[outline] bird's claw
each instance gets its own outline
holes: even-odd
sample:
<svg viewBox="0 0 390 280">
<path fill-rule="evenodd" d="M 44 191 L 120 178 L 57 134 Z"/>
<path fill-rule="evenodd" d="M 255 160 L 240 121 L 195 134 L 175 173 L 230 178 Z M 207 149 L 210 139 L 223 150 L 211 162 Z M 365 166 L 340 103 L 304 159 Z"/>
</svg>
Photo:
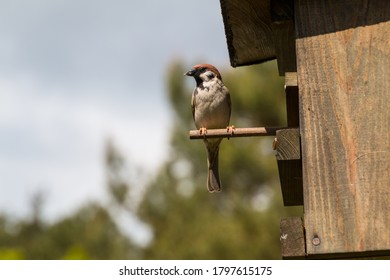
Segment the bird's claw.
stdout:
<svg viewBox="0 0 390 280">
<path fill-rule="evenodd" d="M 199 134 L 202 135 L 206 135 L 207 133 L 207 129 L 203 127 L 202 126 L 199 130 Z"/>
<path fill-rule="evenodd" d="M 227 138 L 230 139 L 230 137 L 234 134 L 235 126 L 233 125 L 229 126 L 227 128 L 227 133 L 231 134 L 229 135 L 231 136 Z"/>
</svg>

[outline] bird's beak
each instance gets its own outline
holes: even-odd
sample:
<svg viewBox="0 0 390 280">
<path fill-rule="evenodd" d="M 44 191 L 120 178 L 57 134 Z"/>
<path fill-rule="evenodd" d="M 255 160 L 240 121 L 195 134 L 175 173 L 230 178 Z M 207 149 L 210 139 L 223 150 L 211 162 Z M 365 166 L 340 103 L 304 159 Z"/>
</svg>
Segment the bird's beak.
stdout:
<svg viewBox="0 0 390 280">
<path fill-rule="evenodd" d="M 186 76 L 194 76 L 194 75 L 196 71 L 195 70 L 191 70 L 183 74 Z"/>
</svg>

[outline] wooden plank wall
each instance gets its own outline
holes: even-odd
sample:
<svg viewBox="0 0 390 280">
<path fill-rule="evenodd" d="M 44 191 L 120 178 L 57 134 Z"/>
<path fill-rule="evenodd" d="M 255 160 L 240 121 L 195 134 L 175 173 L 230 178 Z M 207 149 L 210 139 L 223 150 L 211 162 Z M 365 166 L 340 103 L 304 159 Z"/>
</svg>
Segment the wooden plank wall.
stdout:
<svg viewBox="0 0 390 280">
<path fill-rule="evenodd" d="M 275 58 L 275 50 L 271 26 L 272 22 L 270 11 L 270 0 L 220 0 L 221 7 L 227 42 L 231 64 L 234 67 L 258 63 L 273 59 Z"/>
<path fill-rule="evenodd" d="M 302 150 L 304 197 L 304 222 L 306 234 L 307 254 L 313 256 L 324 254 L 351 254 L 355 256 L 359 254 L 388 254 L 390 249 L 390 1 L 344 0 L 297 0 L 295 9 L 297 68 L 300 104 L 300 123 Z"/>
</svg>

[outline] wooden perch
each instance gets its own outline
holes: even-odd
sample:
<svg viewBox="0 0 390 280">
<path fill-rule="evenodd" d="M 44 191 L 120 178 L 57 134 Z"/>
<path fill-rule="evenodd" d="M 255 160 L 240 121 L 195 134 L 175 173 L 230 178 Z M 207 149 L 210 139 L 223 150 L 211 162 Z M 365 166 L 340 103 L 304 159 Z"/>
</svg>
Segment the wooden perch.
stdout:
<svg viewBox="0 0 390 280">
<path fill-rule="evenodd" d="M 221 129 L 211 129 L 207 130 L 206 134 L 200 134 L 200 130 L 191 130 L 189 133 L 190 139 L 194 139 L 217 138 L 227 138 L 240 137 L 263 136 L 275 136 L 277 130 L 284 129 L 281 127 L 254 127 L 250 128 L 235 128 L 232 134 L 227 128 Z"/>
</svg>

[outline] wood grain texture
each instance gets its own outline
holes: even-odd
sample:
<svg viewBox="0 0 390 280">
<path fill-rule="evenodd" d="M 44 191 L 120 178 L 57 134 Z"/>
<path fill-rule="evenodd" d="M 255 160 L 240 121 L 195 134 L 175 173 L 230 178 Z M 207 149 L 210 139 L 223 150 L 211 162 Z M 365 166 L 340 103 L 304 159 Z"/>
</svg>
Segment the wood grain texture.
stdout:
<svg viewBox="0 0 390 280">
<path fill-rule="evenodd" d="M 299 128 L 290 128 L 288 129 L 276 130 L 276 137 L 277 141 L 276 150 L 276 156 L 277 160 L 293 160 L 301 158 L 300 147 L 300 143 Z"/>
<path fill-rule="evenodd" d="M 285 206 L 292 206 L 303 205 L 303 197 L 302 174 L 302 167 L 300 147 L 299 128 L 290 129 L 277 130 L 276 135 L 277 142 L 276 149 L 276 156 L 282 193 L 283 197 L 283 202 Z"/>
<path fill-rule="evenodd" d="M 294 0 L 271 0 L 270 2 L 272 23 L 271 27 L 274 41 L 276 57 L 277 59 L 279 74 L 280 76 L 284 76 L 286 72 L 296 72 L 296 58 L 295 41 L 294 18 Z"/>
<path fill-rule="evenodd" d="M 270 60 L 275 58 L 275 51 L 271 27 L 271 23 L 270 4 L 268 0 L 244 0 L 240 1 L 232 0 L 220 0 L 221 7 L 228 47 L 231 65 L 234 67 L 258 63 L 265 61 Z"/>
<path fill-rule="evenodd" d="M 281 250 L 283 259 L 304 259 L 306 255 L 305 248 L 305 240 L 303 223 L 301 217 L 288 217 L 290 218 L 285 218 L 281 220 L 280 225 L 280 232 Z"/>
<path fill-rule="evenodd" d="M 361 254 L 384 252 L 390 250 L 390 5 L 390 1 L 380 1 L 324 0 L 320 1 L 298 0 L 295 7 L 297 39 L 297 65 L 300 105 L 300 124 L 302 148 L 306 242 L 308 255 L 317 256 L 321 254 L 351 254 L 355 256 Z M 313 244 L 313 237 L 320 238 L 320 244 Z"/>
<path fill-rule="evenodd" d="M 277 60 L 279 75 L 284 77 L 286 72 L 296 72 L 296 62 L 295 37 L 294 24 L 292 19 L 287 21 L 281 21 L 273 22 L 271 26 L 272 28 L 275 47 L 275 51 Z"/>
</svg>

